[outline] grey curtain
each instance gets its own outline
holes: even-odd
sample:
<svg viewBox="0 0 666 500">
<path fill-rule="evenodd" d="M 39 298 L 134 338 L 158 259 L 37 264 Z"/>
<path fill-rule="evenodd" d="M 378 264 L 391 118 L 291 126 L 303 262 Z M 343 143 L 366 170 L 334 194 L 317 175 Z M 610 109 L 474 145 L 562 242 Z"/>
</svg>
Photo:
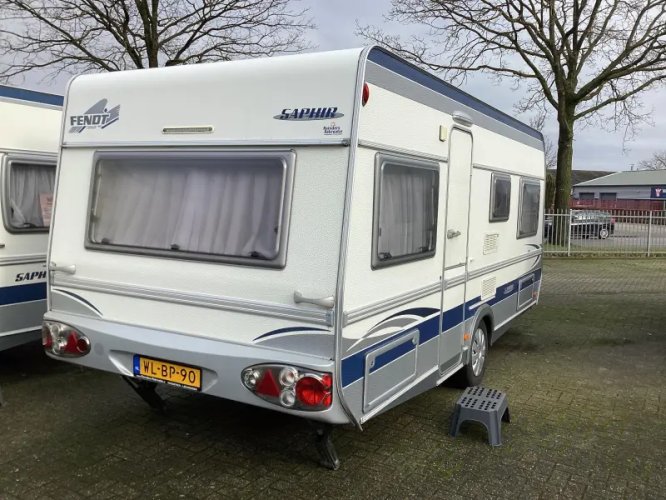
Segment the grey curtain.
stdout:
<svg viewBox="0 0 666 500">
<path fill-rule="evenodd" d="M 540 187 L 538 184 L 526 183 L 523 186 L 523 190 L 521 198 L 521 202 L 520 235 L 525 236 L 536 234 L 538 229 L 539 219 L 540 193 Z"/>
<path fill-rule="evenodd" d="M 53 194 L 55 179 L 55 165 L 34 164 L 19 162 L 12 162 L 10 168 L 9 196 L 10 216 L 10 225 L 16 229 L 31 228 L 40 228 L 47 227 L 49 221 L 44 221 L 42 209 L 47 207 L 42 207 L 45 197 Z"/>
<path fill-rule="evenodd" d="M 378 253 L 380 260 L 424 252 L 434 249 L 436 181 L 436 171 L 388 164 L 382 168 L 379 219 Z"/>
<path fill-rule="evenodd" d="M 283 165 L 279 159 L 102 159 L 97 168 L 98 181 L 92 238 L 94 242 L 147 248 L 235 256 L 256 256 L 271 259 L 278 254 L 278 232 L 283 191 Z"/>
</svg>

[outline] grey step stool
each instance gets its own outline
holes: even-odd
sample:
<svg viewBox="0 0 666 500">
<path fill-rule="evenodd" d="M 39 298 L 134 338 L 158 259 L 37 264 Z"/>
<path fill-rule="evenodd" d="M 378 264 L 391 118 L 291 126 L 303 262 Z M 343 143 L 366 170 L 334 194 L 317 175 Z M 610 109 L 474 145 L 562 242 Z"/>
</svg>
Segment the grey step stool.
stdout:
<svg viewBox="0 0 666 500">
<path fill-rule="evenodd" d="M 498 390 L 477 386 L 466 388 L 457 402 L 450 426 L 450 435 L 456 437 L 463 422 L 469 420 L 478 422 L 484 425 L 488 432 L 489 443 L 493 446 L 501 446 L 501 421 L 510 422 L 510 416 L 507 397 L 504 393 Z"/>
</svg>

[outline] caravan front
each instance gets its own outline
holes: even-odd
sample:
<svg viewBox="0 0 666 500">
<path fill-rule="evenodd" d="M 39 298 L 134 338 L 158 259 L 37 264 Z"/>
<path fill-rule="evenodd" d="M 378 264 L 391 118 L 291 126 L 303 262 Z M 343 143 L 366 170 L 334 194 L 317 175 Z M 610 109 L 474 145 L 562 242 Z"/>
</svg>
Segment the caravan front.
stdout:
<svg viewBox="0 0 666 500">
<path fill-rule="evenodd" d="M 46 309 L 46 252 L 56 168 L 56 156 L 60 135 L 62 97 L 13 87 L 0 86 L 0 216 L 2 220 L 0 227 L 0 351 L 38 338 L 43 316 Z"/>
<path fill-rule="evenodd" d="M 540 282 L 542 192 L 544 185 L 543 140 L 538 132 L 379 48 L 78 77 L 69 86 L 50 251 L 49 309 L 44 319 L 43 342 L 50 356 L 121 375 L 153 406 L 161 406 L 154 384 L 162 383 L 288 413 L 326 424 L 361 423 L 458 372 L 467 383 L 478 383 L 483 375 L 488 347 L 507 328 L 509 321 L 536 303 Z M 320 449 L 329 465 L 336 464 L 326 432 L 321 431 Z"/>
</svg>

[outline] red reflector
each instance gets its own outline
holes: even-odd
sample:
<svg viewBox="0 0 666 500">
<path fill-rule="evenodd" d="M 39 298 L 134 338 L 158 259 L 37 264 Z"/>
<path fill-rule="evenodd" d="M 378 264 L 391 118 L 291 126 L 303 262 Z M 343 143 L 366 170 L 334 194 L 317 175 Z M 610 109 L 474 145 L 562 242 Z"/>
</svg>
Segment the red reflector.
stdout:
<svg viewBox="0 0 666 500">
<path fill-rule="evenodd" d="M 76 344 L 77 350 L 81 353 L 87 353 L 89 349 L 89 344 L 88 342 L 85 338 L 81 337 L 79 337 Z"/>
<path fill-rule="evenodd" d="M 370 91 L 369 87 L 367 83 L 364 83 L 362 93 L 362 104 L 364 107 L 367 103 L 369 99 L 370 95 Z"/>
<path fill-rule="evenodd" d="M 296 396 L 300 403 L 306 406 L 321 406 L 326 396 L 330 396 L 330 394 L 322 381 L 310 376 L 306 376 L 299 380 L 296 385 Z"/>
<path fill-rule="evenodd" d="M 330 391 L 332 386 L 332 376 L 329 374 L 324 374 L 322 377 L 322 382 L 324 386 L 325 390 Z"/>
<path fill-rule="evenodd" d="M 267 368 L 264 372 L 263 376 L 257 386 L 255 390 L 256 393 L 268 396 L 278 397 L 280 393 L 280 390 L 273 375 L 271 370 Z"/>
</svg>

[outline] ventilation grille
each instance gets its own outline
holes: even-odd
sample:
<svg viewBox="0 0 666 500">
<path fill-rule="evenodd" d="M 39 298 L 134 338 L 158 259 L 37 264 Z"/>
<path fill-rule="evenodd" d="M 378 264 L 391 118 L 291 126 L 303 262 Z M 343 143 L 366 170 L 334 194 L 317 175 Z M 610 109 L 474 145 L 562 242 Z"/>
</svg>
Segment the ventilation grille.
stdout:
<svg viewBox="0 0 666 500">
<path fill-rule="evenodd" d="M 484 239 L 483 250 L 483 254 L 485 255 L 497 252 L 498 245 L 499 233 L 490 233 L 485 235 Z"/>
<path fill-rule="evenodd" d="M 494 296 L 496 291 L 496 277 L 490 277 L 482 280 L 481 300 L 485 300 L 490 298 Z"/>
</svg>

